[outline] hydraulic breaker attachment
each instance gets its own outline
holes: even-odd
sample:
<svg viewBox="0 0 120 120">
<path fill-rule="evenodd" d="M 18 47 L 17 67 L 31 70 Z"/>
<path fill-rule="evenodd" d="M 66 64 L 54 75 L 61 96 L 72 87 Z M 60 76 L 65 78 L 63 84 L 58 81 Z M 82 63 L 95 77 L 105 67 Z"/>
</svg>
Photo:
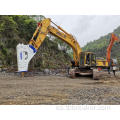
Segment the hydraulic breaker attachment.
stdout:
<svg viewBox="0 0 120 120">
<path fill-rule="evenodd" d="M 18 44 L 16 48 L 17 50 L 17 60 L 18 68 L 18 72 L 24 72 L 28 71 L 28 65 L 30 61 L 36 53 L 38 51 L 31 45 Z"/>
</svg>

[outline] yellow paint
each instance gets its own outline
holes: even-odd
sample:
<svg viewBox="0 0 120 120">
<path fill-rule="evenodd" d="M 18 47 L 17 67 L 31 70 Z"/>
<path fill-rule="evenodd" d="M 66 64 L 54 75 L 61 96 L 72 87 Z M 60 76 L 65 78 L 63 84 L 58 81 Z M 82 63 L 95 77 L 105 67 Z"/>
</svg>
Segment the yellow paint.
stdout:
<svg viewBox="0 0 120 120">
<path fill-rule="evenodd" d="M 96 66 L 104 67 L 108 67 L 108 65 L 109 65 L 107 60 L 105 59 L 101 60 L 103 59 L 96 59 Z"/>
<path fill-rule="evenodd" d="M 54 23 L 48 18 L 43 20 L 42 20 L 34 33 L 32 38 L 29 43 L 30 44 L 34 46 L 34 49 L 35 47 L 38 51 L 38 49 L 41 45 L 45 38 L 48 33 L 50 33 L 54 35 L 55 36 L 56 36 L 65 42 L 69 45 L 70 45 L 73 50 L 73 56 L 75 63 L 76 66 L 79 66 L 80 58 L 80 54 L 82 51 L 82 49 L 81 49 L 79 44 L 75 38 L 70 34 L 68 33 L 59 26 L 58 26 Z M 85 54 L 84 58 L 84 62 L 83 66 L 87 66 L 91 66 L 91 57 L 90 60 L 90 64 L 88 65 L 86 63 L 86 56 L 88 53 L 92 55 L 94 53 L 88 52 L 84 52 Z M 51 26 L 51 23 L 53 23 L 56 27 Z"/>
<path fill-rule="evenodd" d="M 57 28 L 56 28 L 52 26 L 51 27 L 51 22 L 53 23 L 49 18 L 47 19 L 42 20 L 40 24 L 41 24 L 41 25 L 37 27 L 36 31 L 34 33 L 32 38 L 29 43 L 29 44 L 33 45 L 36 49 L 38 49 L 44 40 L 47 34 L 49 33 L 53 34 L 53 35 L 58 37 L 65 42 L 71 46 L 73 50 L 73 55 L 76 66 L 80 58 L 79 59 L 79 55 L 82 50 L 79 45 L 79 44 L 74 38 L 71 34 L 68 33 L 59 26 L 58 26 L 55 24 Z M 36 36 L 36 40 L 34 39 Z"/>
</svg>

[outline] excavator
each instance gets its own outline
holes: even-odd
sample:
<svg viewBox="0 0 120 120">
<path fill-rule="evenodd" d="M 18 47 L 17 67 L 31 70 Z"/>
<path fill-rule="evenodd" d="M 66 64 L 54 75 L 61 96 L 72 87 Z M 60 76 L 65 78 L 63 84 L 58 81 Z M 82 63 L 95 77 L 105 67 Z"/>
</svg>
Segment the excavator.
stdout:
<svg viewBox="0 0 120 120">
<path fill-rule="evenodd" d="M 75 60 L 71 61 L 71 65 L 72 64 L 70 69 L 69 70 L 69 76 L 73 78 L 78 74 L 81 75 L 89 75 L 93 76 L 93 79 L 98 79 L 99 75 L 98 72 L 99 72 L 98 68 L 103 67 L 107 68 L 109 66 L 111 49 L 115 40 L 116 42 L 118 39 L 113 33 L 111 37 L 110 43 L 107 49 L 107 56 L 106 60 L 96 59 L 96 54 L 92 52 L 83 52 L 79 44 L 76 39 L 72 35 L 68 33 L 63 29 L 59 26 L 52 22 L 50 18 L 46 18 L 39 22 L 37 27 L 31 39 L 28 44 L 29 45 L 19 44 L 18 44 L 16 48 L 17 50 L 17 58 L 18 68 L 18 72 L 24 73 L 24 72 L 28 71 L 28 66 L 30 61 L 37 52 L 39 48 L 45 39 L 45 38 L 48 34 L 49 33 L 59 38 L 70 46 L 72 46 L 71 47 L 73 51 L 73 59 Z"/>
<path fill-rule="evenodd" d="M 109 63 L 110 63 L 111 57 L 111 50 L 114 43 L 114 42 L 118 41 L 116 42 L 120 42 L 119 38 L 113 33 L 111 35 L 110 42 L 108 46 L 106 55 L 106 59 L 108 62 Z"/>
<path fill-rule="evenodd" d="M 101 73 L 100 73 L 103 68 L 103 70 L 108 69 L 109 70 L 111 66 L 117 66 L 117 60 L 115 59 L 111 59 L 111 50 L 114 44 L 114 42 L 120 42 L 120 40 L 118 36 L 113 33 L 111 33 L 110 41 L 108 46 L 107 49 L 106 55 L 106 59 L 102 58 L 96 58 L 96 62 L 97 70 L 94 71 L 94 79 L 98 79 L 98 75 L 99 77 Z"/>
<path fill-rule="evenodd" d="M 72 66 L 69 70 L 69 74 L 71 77 L 75 77 L 76 74 L 85 75 L 93 75 L 93 70 L 95 66 L 96 68 L 96 57 L 95 53 L 91 52 L 83 52 L 79 44 L 75 38 L 70 34 L 68 33 L 59 26 L 52 22 L 50 18 L 46 18 L 39 22 L 37 27 L 31 39 L 28 44 L 29 45 L 19 44 L 18 44 L 16 48 L 17 50 L 17 54 L 18 72 L 22 73 L 28 71 L 28 66 L 30 61 L 37 52 L 39 48 L 45 39 L 45 38 L 48 34 L 49 33 L 59 38 L 66 43 L 71 46 L 71 47 L 73 51 L 73 59 L 75 59 L 71 62 Z"/>
<path fill-rule="evenodd" d="M 116 37 L 118 36 L 113 33 L 111 33 L 110 41 L 108 46 L 107 49 L 106 55 L 106 59 L 97 59 L 96 57 L 96 66 L 103 67 L 104 68 L 109 67 L 109 65 L 111 61 L 111 50 L 114 44 L 114 42 L 120 42 L 120 41 L 119 37 Z"/>
</svg>

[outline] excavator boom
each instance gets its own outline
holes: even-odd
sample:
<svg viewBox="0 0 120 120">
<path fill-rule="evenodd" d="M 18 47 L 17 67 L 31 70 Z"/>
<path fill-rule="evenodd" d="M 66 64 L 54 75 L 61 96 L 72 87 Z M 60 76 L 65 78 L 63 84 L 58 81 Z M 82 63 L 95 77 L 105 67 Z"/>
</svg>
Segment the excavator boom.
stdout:
<svg viewBox="0 0 120 120">
<path fill-rule="evenodd" d="M 58 26 L 54 23 L 48 18 L 49 19 L 45 19 L 40 22 L 37 27 L 28 45 L 20 44 L 17 45 L 17 54 L 18 70 L 20 72 L 27 71 L 28 69 L 28 65 L 33 56 L 34 56 L 44 40 L 48 33 L 50 33 L 59 38 L 65 42 L 69 45 L 70 45 L 73 50 L 73 56 L 75 63 L 76 67 L 78 65 L 79 61 L 80 57 L 79 59 L 80 54 L 82 51 L 82 50 L 79 45 L 78 43 L 72 35 L 68 33 L 59 26 Z M 53 24 L 57 27 L 54 27 L 50 24 Z"/>
<path fill-rule="evenodd" d="M 111 50 L 115 41 L 119 42 L 119 38 L 113 33 L 112 32 L 110 39 L 109 46 L 108 44 L 106 55 L 106 59 L 102 58 L 97 58 L 96 61 L 96 66 L 105 68 L 108 67 L 109 67 L 109 65 L 111 58 Z"/>
<path fill-rule="evenodd" d="M 115 41 L 120 41 L 118 37 L 113 33 L 111 35 L 110 42 L 107 49 L 106 58 L 108 62 L 110 62 L 111 56 L 111 50 L 113 45 Z"/>
</svg>

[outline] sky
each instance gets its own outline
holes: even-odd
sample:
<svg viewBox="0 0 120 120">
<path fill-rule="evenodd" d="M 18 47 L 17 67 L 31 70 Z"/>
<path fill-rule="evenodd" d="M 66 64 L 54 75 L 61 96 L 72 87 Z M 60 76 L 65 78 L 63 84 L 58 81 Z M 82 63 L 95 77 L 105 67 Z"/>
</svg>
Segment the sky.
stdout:
<svg viewBox="0 0 120 120">
<path fill-rule="evenodd" d="M 81 47 L 82 47 L 88 43 L 89 42 L 97 39 L 109 33 L 113 32 L 113 30 L 117 28 L 119 25 L 120 27 L 120 15 L 45 15 L 46 18 L 51 18 L 51 20 L 59 26 L 63 28 L 66 31 L 74 36 L 75 36 Z"/>
</svg>

